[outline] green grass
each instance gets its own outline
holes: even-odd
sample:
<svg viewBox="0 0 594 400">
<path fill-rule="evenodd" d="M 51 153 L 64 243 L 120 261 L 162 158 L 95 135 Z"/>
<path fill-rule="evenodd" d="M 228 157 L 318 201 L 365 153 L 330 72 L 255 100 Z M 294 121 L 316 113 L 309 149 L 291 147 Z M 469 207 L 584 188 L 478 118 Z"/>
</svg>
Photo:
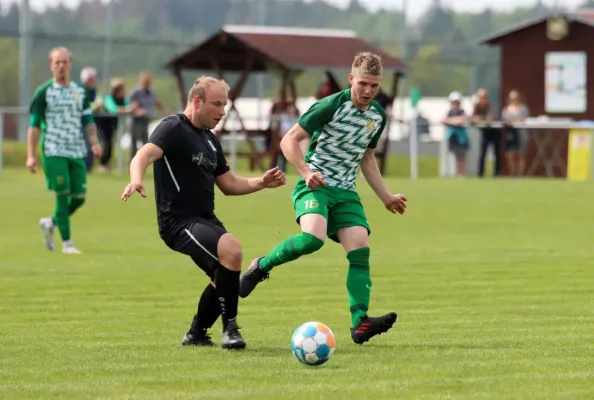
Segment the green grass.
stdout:
<svg viewBox="0 0 594 400">
<path fill-rule="evenodd" d="M 119 177 L 91 176 L 88 202 L 72 220 L 74 242 L 86 253 L 78 257 L 45 252 L 36 220 L 53 209 L 53 196 L 44 190 L 43 175 L 8 169 L 0 177 L 0 398 L 121 399 L 379 399 L 589 399 L 594 394 L 594 214 L 592 185 L 559 181 L 515 180 L 421 180 L 387 179 L 390 187 L 409 195 L 409 208 L 406 216 L 393 216 L 386 212 L 362 182 L 359 189 L 373 230 L 371 237 L 373 290 L 371 309 L 374 315 L 396 310 L 400 317 L 393 330 L 360 347 L 350 342 L 348 301 L 345 290 L 346 259 L 341 248 L 330 241 L 316 254 L 279 268 L 249 298 L 240 302 L 239 322 L 249 347 L 243 352 L 228 352 L 221 349 L 183 348 L 178 344 L 186 331 L 207 278 L 186 257 L 169 251 L 158 237 L 152 188 L 147 199 L 133 198 L 127 204 L 118 200 L 126 181 Z M 289 199 L 293 176 L 287 187 L 240 198 L 218 196 L 217 213 L 244 245 L 245 262 L 270 250 L 279 240 L 297 231 Z M 333 328 L 338 343 L 334 358 L 316 369 L 299 364 L 288 349 L 293 330 L 303 322 L 319 320 Z M 213 339 L 220 341 L 220 323 L 216 324 Z"/>
</svg>

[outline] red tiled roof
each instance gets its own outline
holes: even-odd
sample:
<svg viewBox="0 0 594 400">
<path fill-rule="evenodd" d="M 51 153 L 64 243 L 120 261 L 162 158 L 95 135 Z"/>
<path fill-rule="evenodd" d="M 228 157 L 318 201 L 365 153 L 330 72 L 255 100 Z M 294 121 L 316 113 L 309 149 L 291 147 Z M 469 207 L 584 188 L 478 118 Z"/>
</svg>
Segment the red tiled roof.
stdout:
<svg viewBox="0 0 594 400">
<path fill-rule="evenodd" d="M 265 70 L 270 63 L 282 68 L 291 69 L 349 69 L 356 53 L 370 51 L 382 56 L 385 71 L 402 71 L 408 68 L 405 63 L 364 41 L 350 31 L 256 27 L 225 27 L 221 31 L 194 48 L 170 61 L 168 66 L 189 69 L 212 69 L 213 65 L 212 58 L 216 59 L 221 69 L 225 71 L 240 71 L 244 69 L 247 55 L 251 50 L 256 55 L 252 69 L 258 71 Z"/>
</svg>

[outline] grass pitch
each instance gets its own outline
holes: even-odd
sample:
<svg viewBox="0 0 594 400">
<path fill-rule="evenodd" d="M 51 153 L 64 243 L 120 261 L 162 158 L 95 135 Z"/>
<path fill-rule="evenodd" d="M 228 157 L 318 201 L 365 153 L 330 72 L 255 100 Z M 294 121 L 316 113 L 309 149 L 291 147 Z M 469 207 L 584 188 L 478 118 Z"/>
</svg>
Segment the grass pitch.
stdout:
<svg viewBox="0 0 594 400">
<path fill-rule="evenodd" d="M 44 190 L 43 176 L 7 169 L 0 179 L 0 398 L 121 399 L 323 399 L 542 399 L 546 398 L 585 399 L 594 397 L 594 228 L 593 185 L 557 181 L 505 180 L 421 180 L 387 179 L 390 187 L 409 196 L 409 209 L 404 217 L 387 213 L 363 181 L 358 184 L 372 229 L 372 315 L 396 310 L 400 318 L 391 331 L 360 347 L 349 339 L 348 299 L 345 290 L 346 260 L 341 247 L 328 240 L 322 251 L 279 268 L 247 299 L 240 301 L 239 322 L 249 347 L 243 352 L 230 352 L 220 349 L 182 348 L 179 344 L 195 310 L 196 302 L 208 279 L 187 257 L 169 251 L 158 237 L 152 187 L 149 183 L 149 199 L 118 200 L 126 181 L 123 177 L 91 176 L 87 203 L 72 221 L 73 240 L 85 254 L 78 257 L 46 252 L 36 223 L 39 217 L 52 213 L 53 195 Z M 254 257 L 266 253 L 284 237 L 297 232 L 290 197 L 294 176 L 286 187 L 243 197 L 218 197 L 217 214 L 244 245 L 244 266 Z M 337 338 L 335 357 L 321 367 L 306 367 L 297 362 L 289 350 L 291 334 L 300 324 L 314 319 L 330 325 Z M 220 321 L 214 326 L 214 341 L 220 341 Z"/>
</svg>

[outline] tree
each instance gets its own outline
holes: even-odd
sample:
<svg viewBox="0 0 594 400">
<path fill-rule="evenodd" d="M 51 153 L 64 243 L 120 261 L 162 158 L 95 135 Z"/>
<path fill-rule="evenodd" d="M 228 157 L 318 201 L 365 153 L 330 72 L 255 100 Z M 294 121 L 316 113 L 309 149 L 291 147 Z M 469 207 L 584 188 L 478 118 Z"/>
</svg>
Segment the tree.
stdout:
<svg viewBox="0 0 594 400">
<path fill-rule="evenodd" d="M 266 9 L 265 22 L 270 25 L 282 26 L 351 29 L 364 39 L 391 53 L 402 52 L 403 21 L 401 12 L 384 10 L 373 12 L 366 10 L 366 0 L 349 0 L 347 10 L 341 9 L 324 0 L 114 0 L 114 36 L 122 40 L 132 37 L 141 40 L 152 38 L 179 40 L 180 46 L 113 43 L 111 71 L 114 75 L 128 76 L 135 83 L 138 71 L 144 69 L 164 78 L 163 82 L 170 82 L 170 73 L 162 68 L 169 58 L 185 50 L 184 42 L 201 40 L 225 24 L 256 24 L 260 22 L 260 5 L 264 2 Z M 470 81 L 470 68 L 463 66 L 475 59 L 481 59 L 485 49 L 479 49 L 475 42 L 477 38 L 533 18 L 537 0 L 532 0 L 532 6 L 501 12 L 488 9 L 478 13 L 456 13 L 442 6 L 440 0 L 434 0 L 432 5 L 420 21 L 406 30 L 410 47 L 407 56 L 413 70 L 411 78 L 418 80 L 425 95 L 446 95 L 449 89 L 466 90 Z M 43 12 L 34 12 L 33 31 L 48 34 L 98 36 L 104 34 L 105 1 L 100 0 L 84 0 L 74 9 L 58 6 L 48 8 Z M 70 47 L 75 54 L 73 75 L 77 75 L 83 65 L 93 65 L 101 69 L 103 58 L 103 41 L 83 38 L 57 39 L 51 37 L 47 39 L 35 38 L 34 43 L 33 65 L 36 71 L 31 81 L 39 82 L 47 77 L 47 53 L 52 46 L 62 45 Z M 9 6 L 3 1 L 0 13 L 0 32 L 18 32 L 19 9 L 15 1 Z M 311 93 L 321 76 L 312 73 L 303 75 L 298 82 L 298 90 L 302 93 Z M 3 88 L 3 96 L 19 80 L 6 72 L 2 77 L 7 86 Z M 486 83 L 496 82 L 497 68 L 489 65 L 490 73 L 485 75 Z M 251 79 L 244 93 L 247 97 L 255 95 L 255 86 Z M 583 7 L 594 8 L 594 0 L 583 0 Z M 1 53 L 0 64 L 6 65 L 8 57 Z M 175 94 L 174 83 L 170 92 Z M 18 62 L 18 52 L 14 59 Z"/>
<path fill-rule="evenodd" d="M 350 0 L 349 4 L 347 8 L 347 13 L 349 14 L 353 14 L 366 13 L 367 11 L 364 7 L 359 1 L 360 0 Z"/>
<path fill-rule="evenodd" d="M 11 4 L 8 10 L 4 16 L 4 10 L 0 10 L 0 33 L 11 33 L 18 32 L 19 28 L 19 18 L 20 12 L 16 2 Z"/>
<path fill-rule="evenodd" d="M 19 92 L 18 88 L 19 76 L 18 59 L 19 61 L 18 50 L 18 41 L 11 39 L 0 39 L 0 53 L 2 56 L 0 59 L 0 86 L 3 90 L 0 90 L 0 105 L 12 105 L 19 104 Z"/>
<path fill-rule="evenodd" d="M 443 50 L 440 45 L 434 44 L 429 44 L 421 47 L 415 59 L 410 62 L 412 67 L 412 73 L 409 79 L 412 85 L 418 88 L 426 95 L 441 96 L 445 96 L 450 92 L 455 90 L 463 92 L 466 91 L 470 83 L 470 75 L 468 67 L 460 66 L 456 65 L 443 56 Z"/>
<path fill-rule="evenodd" d="M 450 10 L 444 8 L 437 2 L 430 8 L 425 16 L 421 20 L 419 25 L 420 29 L 419 36 L 423 43 L 442 43 L 444 40 L 449 41 L 453 32 L 457 30 L 454 19 L 454 13 Z"/>
</svg>

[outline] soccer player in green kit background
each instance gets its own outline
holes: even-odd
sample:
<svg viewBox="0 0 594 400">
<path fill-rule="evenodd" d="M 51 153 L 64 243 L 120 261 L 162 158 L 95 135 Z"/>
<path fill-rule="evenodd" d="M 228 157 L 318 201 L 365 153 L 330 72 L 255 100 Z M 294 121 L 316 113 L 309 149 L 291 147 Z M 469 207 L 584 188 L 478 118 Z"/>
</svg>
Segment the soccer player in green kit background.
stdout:
<svg viewBox="0 0 594 400">
<path fill-rule="evenodd" d="M 82 253 L 73 244 L 70 231 L 70 216 L 84 204 L 86 193 L 86 173 L 85 158 L 87 151 L 83 134 L 88 136 L 93 154 L 99 158 L 101 154 L 101 147 L 98 141 L 97 132 L 84 86 L 70 80 L 71 64 L 71 52 L 62 46 L 51 50 L 49 55 L 50 67 L 53 77 L 36 89 L 30 107 L 30 125 L 28 131 L 28 147 L 26 165 L 31 172 L 36 172 L 38 165 L 36 154 L 36 148 L 41 136 L 41 146 L 42 164 L 46 179 L 47 188 L 54 191 L 56 195 L 55 211 L 53 217 L 43 217 L 39 222 L 47 249 L 53 252 L 54 248 L 53 234 L 56 225 L 60 233 L 63 245 L 61 250 L 66 254 L 78 254 Z"/>
<path fill-rule="evenodd" d="M 355 190 L 355 182 L 359 165 L 367 182 L 389 211 L 401 214 L 405 212 L 407 198 L 400 194 L 393 195 L 384 183 L 375 158 L 375 149 L 387 121 L 385 111 L 374 99 L 380 88 L 383 70 L 381 58 L 373 53 L 361 53 L 355 57 L 349 77 L 350 88 L 317 101 L 284 136 L 281 145 L 284 155 L 301 175 L 293 191 L 292 197 L 297 221 L 301 227 L 302 232 L 286 239 L 274 248 L 268 255 L 254 259 L 245 273 L 241 276 L 239 296 L 246 297 L 254 290 L 257 284 L 267 278 L 273 268 L 319 250 L 323 245 L 326 236 L 341 244 L 345 250 L 349 266 L 346 285 L 349 297 L 351 317 L 351 337 L 355 343 L 362 344 L 377 335 L 388 331 L 396 321 L 397 314 L 392 312 L 380 317 L 368 317 L 367 312 L 369 307 L 371 287 L 370 270 L 370 250 L 368 240 L 370 229 L 359 197 Z M 310 137 L 311 143 L 304 158 L 299 142 Z"/>
</svg>

